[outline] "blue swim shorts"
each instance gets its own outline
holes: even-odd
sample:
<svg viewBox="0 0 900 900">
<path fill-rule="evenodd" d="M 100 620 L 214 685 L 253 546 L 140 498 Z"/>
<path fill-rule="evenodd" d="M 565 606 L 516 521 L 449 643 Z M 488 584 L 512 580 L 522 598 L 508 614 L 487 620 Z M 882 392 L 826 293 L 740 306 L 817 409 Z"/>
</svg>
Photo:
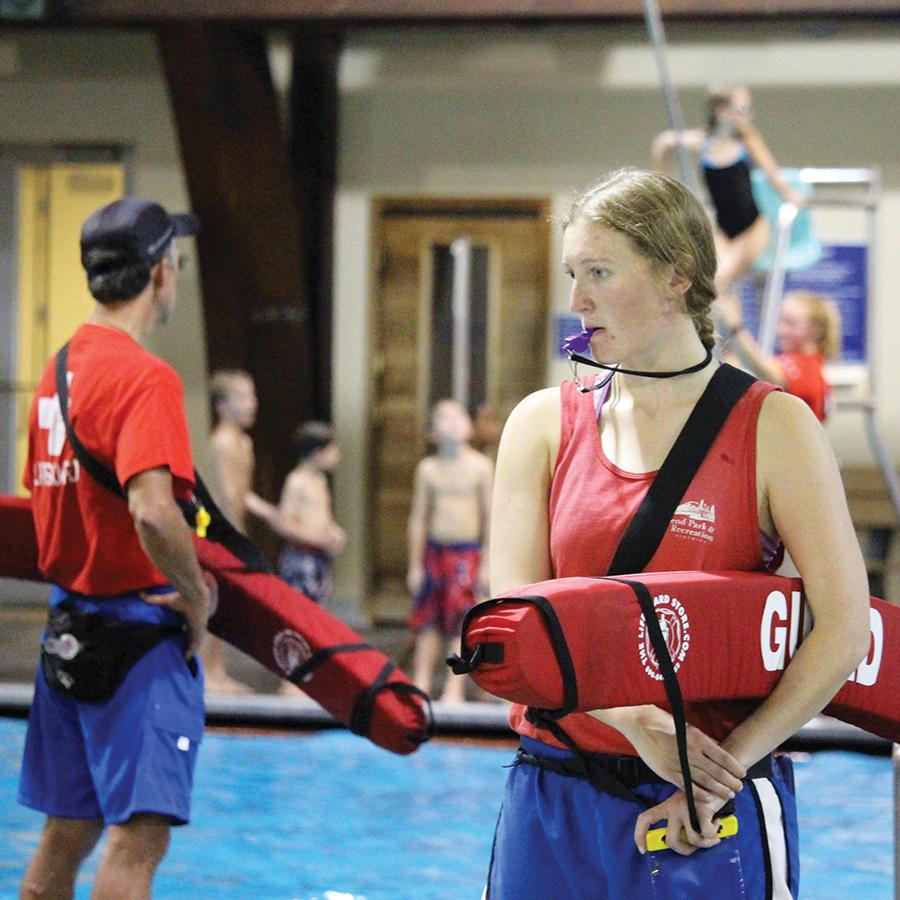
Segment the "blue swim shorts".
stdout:
<svg viewBox="0 0 900 900">
<path fill-rule="evenodd" d="M 711 848 L 683 857 L 668 849 L 640 855 L 633 840 L 635 822 L 643 807 L 600 791 L 586 780 L 523 763 L 510 769 L 498 822 L 485 898 L 489 900 L 637 900 L 797 900 L 799 876 L 798 834 L 791 762 L 787 756 L 774 757 L 770 776 L 747 781 L 734 800 L 739 832 Z M 523 737 L 521 746 L 531 754 L 553 758 L 572 757 L 569 752 Z M 660 803 L 675 790 L 669 784 L 641 784 L 634 791 Z"/>
<path fill-rule="evenodd" d="M 331 558 L 324 553 L 305 550 L 294 546 L 288 546 L 283 550 L 278 563 L 278 574 L 281 579 L 316 603 L 327 605 L 331 599 L 332 583 L 333 579 Z"/>
<path fill-rule="evenodd" d="M 102 818 L 107 825 L 124 823 L 137 812 L 152 812 L 167 816 L 174 826 L 189 821 L 193 773 L 205 721 L 203 674 L 198 660 L 185 661 L 182 640 L 168 637 L 140 658 L 110 700 L 103 704 L 80 703 L 49 688 L 39 667 L 25 744 L 18 796 L 20 804 L 54 816 L 79 819 Z"/>
</svg>

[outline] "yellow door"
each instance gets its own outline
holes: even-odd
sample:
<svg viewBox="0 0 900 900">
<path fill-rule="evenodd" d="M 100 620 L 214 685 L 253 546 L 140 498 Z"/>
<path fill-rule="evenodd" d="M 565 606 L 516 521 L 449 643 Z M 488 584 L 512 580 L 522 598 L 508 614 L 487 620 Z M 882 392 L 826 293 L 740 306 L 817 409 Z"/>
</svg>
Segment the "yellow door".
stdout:
<svg viewBox="0 0 900 900">
<path fill-rule="evenodd" d="M 26 453 L 28 416 L 32 396 L 48 359 L 63 345 L 79 324 L 89 316 L 93 306 L 80 260 L 80 233 L 83 222 L 95 209 L 123 196 L 125 180 L 123 166 L 119 163 L 66 163 L 20 167 L 18 179 L 18 235 L 16 370 L 16 473 L 22 473 Z M 23 491 L 16 477 L 17 490 Z"/>
</svg>

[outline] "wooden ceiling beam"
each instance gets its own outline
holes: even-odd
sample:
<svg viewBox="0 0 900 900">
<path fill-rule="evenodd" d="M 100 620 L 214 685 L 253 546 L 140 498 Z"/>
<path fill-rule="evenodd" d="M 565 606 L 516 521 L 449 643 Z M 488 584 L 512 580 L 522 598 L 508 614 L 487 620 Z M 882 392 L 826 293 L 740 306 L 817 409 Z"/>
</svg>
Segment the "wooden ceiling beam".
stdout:
<svg viewBox="0 0 900 900">
<path fill-rule="evenodd" d="M 557 22 L 636 18 L 643 18 L 642 0 L 61 0 L 63 18 L 72 22 L 116 24 L 192 20 L 270 23 L 309 22 L 343 24 L 538 22 Z M 726 17 L 857 16 L 900 15 L 900 0 L 660 0 L 661 11 L 665 17 L 716 18 Z"/>
</svg>

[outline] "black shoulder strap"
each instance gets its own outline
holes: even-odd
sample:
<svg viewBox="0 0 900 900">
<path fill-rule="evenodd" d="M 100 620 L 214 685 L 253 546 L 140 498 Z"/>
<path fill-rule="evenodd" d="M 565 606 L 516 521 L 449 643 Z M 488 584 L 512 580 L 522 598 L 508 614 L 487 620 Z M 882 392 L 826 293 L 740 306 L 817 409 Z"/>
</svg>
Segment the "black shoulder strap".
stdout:
<svg viewBox="0 0 900 900">
<path fill-rule="evenodd" d="M 695 831 L 701 831 L 697 814 L 687 746 L 687 724 L 682 696 L 674 665 L 656 613 L 653 599 L 647 587 L 643 583 L 631 580 L 613 579 L 629 586 L 634 592 L 639 602 L 664 685 L 674 721 L 679 760 L 691 825 Z"/>
<path fill-rule="evenodd" d="M 239 532 L 219 509 L 196 470 L 194 474 L 195 484 L 191 503 L 179 501 L 181 509 L 191 528 L 196 530 L 204 536 L 222 545 L 252 570 L 269 572 L 270 568 L 261 550 L 243 534 Z M 95 481 L 119 497 L 126 498 L 126 494 L 114 471 L 103 464 L 87 450 L 75 434 L 68 415 L 67 343 L 58 353 L 55 359 L 56 388 L 67 437 L 79 462 Z"/>
<path fill-rule="evenodd" d="M 653 557 L 668 527 L 675 510 L 732 410 L 756 379 L 747 373 L 725 363 L 716 371 L 696 405 L 621 539 L 607 575 L 633 574 L 641 572 Z"/>
<path fill-rule="evenodd" d="M 68 439 L 79 462 L 95 481 L 119 497 L 125 498 L 126 494 L 114 471 L 97 460 L 83 445 L 75 434 L 70 422 L 68 412 L 68 388 L 67 367 L 68 343 L 57 353 L 55 360 L 55 372 L 56 388 L 62 417 Z"/>
</svg>

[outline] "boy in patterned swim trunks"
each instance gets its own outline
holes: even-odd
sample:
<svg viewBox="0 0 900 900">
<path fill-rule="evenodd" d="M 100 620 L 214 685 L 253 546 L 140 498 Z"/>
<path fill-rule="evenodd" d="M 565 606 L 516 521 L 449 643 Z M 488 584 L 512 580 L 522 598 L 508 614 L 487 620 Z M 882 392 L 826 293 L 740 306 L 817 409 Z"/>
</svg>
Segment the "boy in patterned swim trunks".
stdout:
<svg viewBox="0 0 900 900">
<path fill-rule="evenodd" d="M 416 468 L 412 510 L 408 526 L 409 562 L 407 585 L 414 599 L 409 625 L 416 635 L 413 682 L 427 693 L 431 692 L 433 674 L 443 641 L 449 638 L 458 640 L 464 615 L 487 590 L 487 565 L 488 531 L 494 465 L 489 458 L 468 445 L 473 433 L 472 421 L 465 407 L 456 400 L 444 399 L 435 404 L 432 411 L 430 436 L 437 448 L 435 453 L 420 461 Z M 464 676 L 448 675 L 440 700 L 447 702 L 464 702 Z"/>
<path fill-rule="evenodd" d="M 282 579 L 315 602 L 327 606 L 331 599 L 332 559 L 343 551 L 346 543 L 346 534 L 333 518 L 331 490 L 328 477 L 341 460 L 341 451 L 331 426 L 324 422 L 308 421 L 297 427 L 293 436 L 298 463 L 285 480 L 278 506 L 254 498 L 248 508 L 288 542 L 278 561 L 278 574 Z"/>
</svg>

